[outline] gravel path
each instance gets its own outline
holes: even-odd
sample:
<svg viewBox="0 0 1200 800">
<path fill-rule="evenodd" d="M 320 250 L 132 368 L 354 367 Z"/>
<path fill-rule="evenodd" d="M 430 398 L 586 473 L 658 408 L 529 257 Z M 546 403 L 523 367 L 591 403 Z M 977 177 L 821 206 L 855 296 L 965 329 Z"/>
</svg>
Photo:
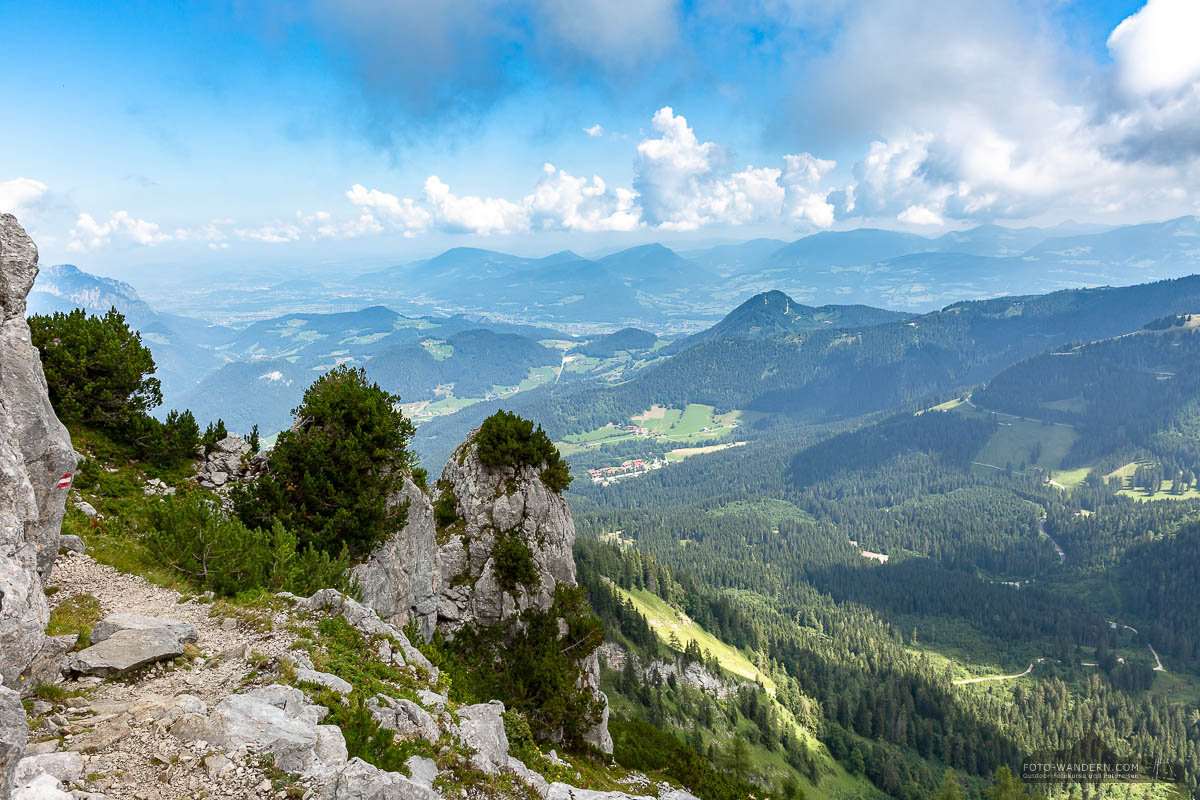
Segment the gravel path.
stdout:
<svg viewBox="0 0 1200 800">
<path fill-rule="evenodd" d="M 242 754 L 232 754 L 234 767 L 222 775 L 210 777 L 202 760 L 217 752 L 203 744 L 186 745 L 166 731 L 171 718 L 162 716 L 179 695 L 191 695 L 212 706 L 227 695 L 236 692 L 253 668 L 246 658 L 254 654 L 276 659 L 291 650 L 295 637 L 284 628 L 288 617 L 283 611 L 269 618 L 273 629 L 212 614 L 214 605 L 194 600 L 181 602 L 179 593 L 152 584 L 137 576 L 124 574 L 85 555 L 69 553 L 58 558 L 47 584 L 59 589 L 50 599 L 52 607 L 83 593 L 98 598 L 104 615 L 121 612 L 171 618 L 196 626 L 200 655 L 190 666 L 181 659 L 174 668 L 162 663 L 132 678 L 101 682 L 94 677 L 66 681 L 61 688 L 85 692 L 45 714 L 30 739 L 49 751 L 55 738 L 63 737 L 59 749 L 84 753 L 84 787 L 114 800 L 170 800 L 202 796 L 213 798 L 283 797 L 283 792 L 274 792 L 251 757 L 249 764 Z"/>
</svg>

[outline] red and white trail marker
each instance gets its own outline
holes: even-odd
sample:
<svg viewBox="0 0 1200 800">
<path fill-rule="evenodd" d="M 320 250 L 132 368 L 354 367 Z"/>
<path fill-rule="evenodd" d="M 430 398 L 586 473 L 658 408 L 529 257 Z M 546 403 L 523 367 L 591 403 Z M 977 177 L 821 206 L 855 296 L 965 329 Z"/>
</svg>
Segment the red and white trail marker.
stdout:
<svg viewBox="0 0 1200 800">
<path fill-rule="evenodd" d="M 58 481 L 55 488 L 66 488 L 70 487 L 73 477 L 73 473 L 66 473 Z"/>
</svg>

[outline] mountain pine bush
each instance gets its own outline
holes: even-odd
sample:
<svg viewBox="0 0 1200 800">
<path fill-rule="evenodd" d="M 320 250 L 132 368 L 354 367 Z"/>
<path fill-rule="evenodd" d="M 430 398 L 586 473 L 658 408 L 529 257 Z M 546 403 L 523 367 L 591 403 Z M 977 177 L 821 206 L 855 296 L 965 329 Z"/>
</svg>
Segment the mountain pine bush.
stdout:
<svg viewBox="0 0 1200 800">
<path fill-rule="evenodd" d="M 398 408 L 399 399 L 368 380 L 363 370 L 341 366 L 322 376 L 306 391 L 301 405 L 294 410 L 298 422 L 291 430 L 280 433 L 269 458 L 266 473 L 254 483 L 235 488 L 231 494 L 236 514 L 247 527 L 270 529 L 277 521 L 297 536 L 300 544 L 335 556 L 346 547 L 351 558 L 363 558 L 404 523 L 406 507 L 389 504 L 389 498 L 402 487 L 403 473 L 415 466 L 415 456 L 408 448 L 415 428 Z"/>
</svg>

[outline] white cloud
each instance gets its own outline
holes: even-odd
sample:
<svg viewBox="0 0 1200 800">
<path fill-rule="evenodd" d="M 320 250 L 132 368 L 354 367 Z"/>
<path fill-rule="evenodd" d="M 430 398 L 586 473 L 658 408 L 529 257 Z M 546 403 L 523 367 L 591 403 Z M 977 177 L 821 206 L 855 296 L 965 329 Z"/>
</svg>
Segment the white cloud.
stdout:
<svg viewBox="0 0 1200 800">
<path fill-rule="evenodd" d="M 590 137 L 600 137 L 604 135 L 605 129 L 600 124 L 595 124 L 582 130 L 582 131 Z"/>
<path fill-rule="evenodd" d="M 114 212 L 105 222 L 97 222 L 90 214 L 84 213 L 80 214 L 70 232 L 67 249 L 73 252 L 84 252 L 108 246 L 115 241 L 119 244 L 135 244 L 147 246 L 169 241 L 175 238 L 170 234 L 160 232 L 158 224 L 130 216 L 125 210 Z"/>
<path fill-rule="evenodd" d="M 22 177 L 18 177 L 7 181 L 0 182 L 0 213 L 10 213 L 14 214 L 33 205 L 42 199 L 48 192 L 48 185 L 36 180 Z"/>
<path fill-rule="evenodd" d="M 785 189 L 784 216 L 794 224 L 801 225 L 806 223 L 818 228 L 828 228 L 833 224 L 835 211 L 833 204 L 828 201 L 828 190 L 822 188 L 822 182 L 828 173 L 836 167 L 836 162 L 815 157 L 808 152 L 797 155 L 784 155 L 786 168 L 783 174 L 783 182 Z"/>
<path fill-rule="evenodd" d="M 439 229 L 451 233 L 465 233 L 485 236 L 494 233 L 510 233 L 527 228 L 527 216 L 521 206 L 501 198 L 483 198 L 472 196 L 459 196 L 452 193 L 449 186 L 434 175 L 426 179 L 424 187 L 425 201 L 431 209 Z"/>
<path fill-rule="evenodd" d="M 686 119 L 668 106 L 657 110 L 651 122 L 659 138 L 645 138 L 636 148 L 634 186 L 641 196 L 644 220 L 649 225 L 667 230 L 692 231 L 711 224 L 738 224 L 778 218 L 787 191 L 778 183 L 783 171 L 775 168 L 757 168 L 749 166 L 741 172 L 725 174 L 726 151 L 716 143 L 699 141 Z"/>
<path fill-rule="evenodd" d="M 1143 8 L 1120 23 L 1106 40 L 1117 67 L 1119 83 L 1124 90 L 1137 95 L 1161 92 L 1173 92 L 1190 85 L 1200 79 L 1200 4 L 1193 0 L 1149 0 Z"/>
<path fill-rule="evenodd" d="M 530 226 L 533 230 L 560 230 L 584 232 L 636 230 L 640 223 L 641 210 L 637 205 L 637 194 L 630 189 L 620 188 L 609 190 L 605 182 L 598 176 L 593 176 L 590 182 L 586 178 L 574 177 L 548 163 L 543 166 L 543 175 L 532 193 L 523 200 L 528 213 Z"/>
<path fill-rule="evenodd" d="M 937 226 L 944 225 L 945 221 L 936 213 L 925 207 L 919 205 L 915 205 L 907 208 L 896 217 L 901 222 L 914 225 L 929 226 Z"/>
</svg>

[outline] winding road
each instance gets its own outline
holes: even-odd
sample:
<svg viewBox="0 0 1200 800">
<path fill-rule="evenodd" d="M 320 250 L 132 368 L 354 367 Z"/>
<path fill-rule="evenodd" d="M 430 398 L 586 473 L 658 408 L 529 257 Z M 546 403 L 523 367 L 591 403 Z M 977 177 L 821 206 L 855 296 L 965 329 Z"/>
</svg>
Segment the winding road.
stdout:
<svg viewBox="0 0 1200 800">
<path fill-rule="evenodd" d="M 1030 674 L 1035 664 L 1044 662 L 1046 658 L 1039 658 L 1030 663 L 1026 670 L 1021 673 L 1010 675 L 990 676 L 956 680 L 952 681 L 952 685 L 962 685 L 985 682 L 996 681 L 1005 681 L 1023 677 Z"/>
</svg>

